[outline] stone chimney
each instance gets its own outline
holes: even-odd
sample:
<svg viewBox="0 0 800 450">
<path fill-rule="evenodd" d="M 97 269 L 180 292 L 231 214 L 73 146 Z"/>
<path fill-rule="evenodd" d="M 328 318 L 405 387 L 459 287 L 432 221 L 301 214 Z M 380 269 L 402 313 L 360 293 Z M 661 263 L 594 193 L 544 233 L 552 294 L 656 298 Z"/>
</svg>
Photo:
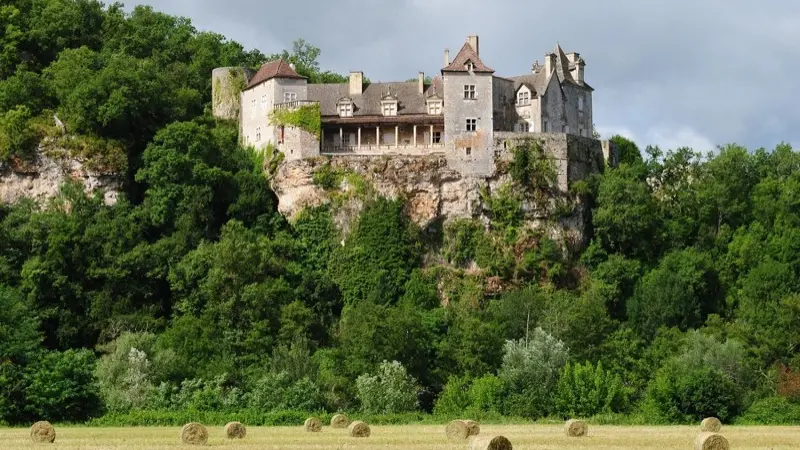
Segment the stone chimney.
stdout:
<svg viewBox="0 0 800 450">
<path fill-rule="evenodd" d="M 425 91 L 424 84 L 424 72 L 419 71 L 418 76 L 418 91 L 420 94 L 424 94 L 424 89 Z"/>
<path fill-rule="evenodd" d="M 575 68 L 572 72 L 573 78 L 578 82 L 582 84 L 584 83 L 584 73 L 585 63 L 582 58 L 578 58 L 575 64 Z"/>
<path fill-rule="evenodd" d="M 474 50 L 477 55 L 480 56 L 479 53 L 479 39 L 477 35 L 472 35 L 468 36 L 468 41 L 470 45 Z"/>
<path fill-rule="evenodd" d="M 556 57 L 555 53 L 549 53 L 545 55 L 545 72 L 548 77 L 553 71 L 555 67 L 556 61 Z"/>
<path fill-rule="evenodd" d="M 363 72 L 359 71 L 351 71 L 349 79 L 349 96 L 357 95 L 361 95 L 363 91 Z"/>
<path fill-rule="evenodd" d="M 449 49 L 445 49 L 444 52 L 444 66 L 442 67 L 446 67 L 450 65 L 450 62 Z"/>
</svg>

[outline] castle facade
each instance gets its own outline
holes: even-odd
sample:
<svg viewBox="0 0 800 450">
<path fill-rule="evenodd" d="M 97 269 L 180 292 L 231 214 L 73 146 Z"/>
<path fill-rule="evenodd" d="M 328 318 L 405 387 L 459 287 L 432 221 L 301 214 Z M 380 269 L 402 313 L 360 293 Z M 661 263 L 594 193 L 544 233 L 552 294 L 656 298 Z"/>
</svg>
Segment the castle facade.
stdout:
<svg viewBox="0 0 800 450">
<path fill-rule="evenodd" d="M 310 158 L 322 155 L 444 155 L 455 169 L 466 175 L 485 175 L 492 172 L 501 136 L 519 136 L 543 134 L 561 134 L 593 141 L 592 94 L 594 89 L 586 83 L 584 73 L 585 63 L 578 53 L 565 53 L 559 45 L 545 56 L 543 64 L 534 63 L 529 74 L 501 78 L 481 60 L 478 36 L 470 36 L 452 60 L 445 49 L 442 72 L 427 82 L 423 72 L 419 72 L 416 81 L 365 83 L 363 72 L 350 72 L 349 82 L 338 84 L 310 84 L 288 62 L 281 60 L 267 62 L 254 74 L 239 68 L 218 68 L 213 72 L 214 114 L 218 117 L 239 120 L 242 143 L 259 149 L 271 145 L 281 151 L 287 160 Z M 317 127 L 312 129 L 299 123 L 276 120 L 283 113 L 302 111 L 306 114 L 318 114 Z M 602 150 L 607 160 L 610 154 L 606 143 Z"/>
</svg>

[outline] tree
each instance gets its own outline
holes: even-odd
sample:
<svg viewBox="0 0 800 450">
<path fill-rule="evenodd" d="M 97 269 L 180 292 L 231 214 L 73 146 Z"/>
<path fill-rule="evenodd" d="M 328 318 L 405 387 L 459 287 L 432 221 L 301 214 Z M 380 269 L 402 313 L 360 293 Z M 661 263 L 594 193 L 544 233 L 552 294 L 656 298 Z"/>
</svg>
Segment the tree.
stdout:
<svg viewBox="0 0 800 450">
<path fill-rule="evenodd" d="M 362 412 L 375 414 L 387 414 L 413 411 L 418 407 L 417 394 L 419 389 L 414 378 L 408 375 L 402 364 L 396 361 L 384 361 L 380 365 L 376 374 L 363 374 L 356 379 L 357 396 L 361 403 Z"/>
</svg>

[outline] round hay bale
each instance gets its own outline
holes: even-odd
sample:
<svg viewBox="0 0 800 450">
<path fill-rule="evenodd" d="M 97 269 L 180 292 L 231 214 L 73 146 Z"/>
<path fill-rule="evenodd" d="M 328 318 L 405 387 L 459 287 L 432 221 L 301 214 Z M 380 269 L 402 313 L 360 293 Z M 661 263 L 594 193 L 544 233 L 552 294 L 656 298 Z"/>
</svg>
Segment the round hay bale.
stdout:
<svg viewBox="0 0 800 450">
<path fill-rule="evenodd" d="M 722 426 L 721 422 L 718 418 L 714 417 L 709 417 L 702 420 L 701 425 L 701 432 L 711 432 L 716 433 L 720 431 Z"/>
<path fill-rule="evenodd" d="M 574 419 L 570 419 L 565 424 L 565 432 L 567 436 L 572 437 L 582 437 L 587 435 L 588 431 L 588 426 L 585 422 Z"/>
<path fill-rule="evenodd" d="M 511 442 L 505 436 L 493 436 L 489 437 L 472 437 L 469 446 L 469 450 L 513 450 Z"/>
<path fill-rule="evenodd" d="M 467 427 L 469 436 L 475 436 L 479 434 L 480 432 L 480 427 L 478 423 L 478 422 L 471 420 L 464 420 L 464 422 Z"/>
<path fill-rule="evenodd" d="M 369 437 L 371 433 L 369 425 L 361 421 L 353 421 L 348 428 L 350 437 Z"/>
<path fill-rule="evenodd" d="M 717 433 L 707 432 L 703 432 L 695 439 L 695 450 L 729 450 L 729 444 L 726 438 Z"/>
<path fill-rule="evenodd" d="M 47 421 L 40 421 L 33 424 L 30 430 L 30 436 L 32 441 L 38 443 L 54 443 L 56 435 L 54 427 Z"/>
<path fill-rule="evenodd" d="M 463 440 L 469 438 L 469 430 L 465 421 L 461 420 L 453 420 L 446 425 L 445 432 L 448 439 L 453 440 Z"/>
<path fill-rule="evenodd" d="M 307 432 L 320 432 L 322 428 L 322 424 L 321 420 L 315 417 L 307 418 L 304 424 L 304 427 Z"/>
<path fill-rule="evenodd" d="M 184 425 L 181 430 L 181 439 L 182 443 L 190 445 L 205 445 L 208 440 L 208 433 L 206 429 L 202 424 L 196 422 L 192 422 Z"/>
<path fill-rule="evenodd" d="M 226 437 L 229 439 L 241 439 L 245 438 L 246 434 L 246 427 L 239 422 L 233 421 L 226 424 L 224 429 Z"/>
<path fill-rule="evenodd" d="M 333 428 L 347 428 L 350 422 L 348 418 L 343 414 L 336 414 L 331 418 L 330 425 Z"/>
</svg>

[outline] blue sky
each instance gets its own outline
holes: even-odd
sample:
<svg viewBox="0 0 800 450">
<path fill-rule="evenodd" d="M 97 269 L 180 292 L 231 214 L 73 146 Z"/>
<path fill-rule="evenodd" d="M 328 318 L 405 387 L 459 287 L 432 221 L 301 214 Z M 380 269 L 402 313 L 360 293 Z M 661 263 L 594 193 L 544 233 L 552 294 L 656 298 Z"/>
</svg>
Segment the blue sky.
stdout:
<svg viewBox="0 0 800 450">
<path fill-rule="evenodd" d="M 360 69 L 373 81 L 404 80 L 415 76 L 419 70 L 432 75 L 440 70 L 445 47 L 454 55 L 470 33 L 480 35 L 480 57 L 502 77 L 527 73 L 534 60 L 539 60 L 559 42 L 566 52 L 577 51 L 586 61 L 586 81 L 594 87 L 594 120 L 598 130 L 605 138 L 616 132 L 632 138 L 643 148 L 650 143 L 666 149 L 687 146 L 705 152 L 727 143 L 738 143 L 753 149 L 788 142 L 800 148 L 800 87 L 795 80 L 800 62 L 800 1 L 770 0 L 757 5 L 751 0 L 575 0 L 568 2 L 533 2 L 529 0 L 293 0 L 153 0 L 126 2 L 127 7 L 146 3 L 161 11 L 190 18 L 197 29 L 214 31 L 268 54 L 287 48 L 299 37 L 322 49 L 321 67 L 343 73 Z"/>
</svg>

